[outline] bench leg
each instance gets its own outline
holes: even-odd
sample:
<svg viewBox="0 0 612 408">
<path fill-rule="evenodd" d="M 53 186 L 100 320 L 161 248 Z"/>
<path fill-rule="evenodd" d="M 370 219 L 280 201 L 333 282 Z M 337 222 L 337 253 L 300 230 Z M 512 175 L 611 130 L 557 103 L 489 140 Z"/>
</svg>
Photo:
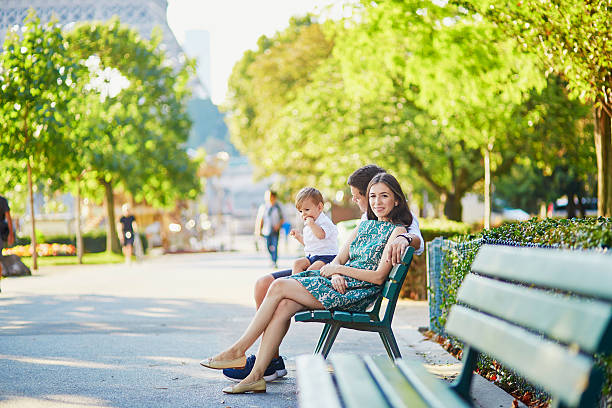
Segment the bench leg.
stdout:
<svg viewBox="0 0 612 408">
<path fill-rule="evenodd" d="M 321 348 L 322 347 L 331 327 L 331 323 L 325 323 L 323 330 L 320 337 L 317 345 L 315 349 L 314 354 L 316 354 L 320 352 Z"/>
<path fill-rule="evenodd" d="M 391 329 L 389 328 L 382 330 L 379 334 L 384 345 L 391 360 L 395 360 L 393 359 L 401 358 L 401 354 L 393 333 Z"/>
<path fill-rule="evenodd" d="M 470 390 L 473 377 L 473 373 L 476 368 L 480 353 L 475 349 L 471 347 L 465 347 L 463 351 L 463 360 L 462 358 L 463 367 L 461 372 L 456 380 L 450 385 L 465 401 L 470 401 Z"/>
<path fill-rule="evenodd" d="M 390 358 L 393 359 L 392 355 L 392 351 L 388 341 L 387 340 L 387 339 L 383 332 L 378 332 L 378 333 L 387 352 Z"/>
<path fill-rule="evenodd" d="M 334 342 L 341 327 L 340 324 L 335 323 L 331 323 L 333 324 L 330 324 L 330 329 L 328 334 L 321 351 L 323 358 L 327 358 L 327 357 L 332 346 Z"/>
</svg>

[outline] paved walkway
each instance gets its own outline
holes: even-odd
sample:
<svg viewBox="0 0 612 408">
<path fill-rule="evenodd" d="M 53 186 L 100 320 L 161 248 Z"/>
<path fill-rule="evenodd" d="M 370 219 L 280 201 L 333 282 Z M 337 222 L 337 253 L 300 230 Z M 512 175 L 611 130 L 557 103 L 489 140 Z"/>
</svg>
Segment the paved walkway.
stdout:
<svg viewBox="0 0 612 408">
<path fill-rule="evenodd" d="M 0 407 L 296 407 L 295 356 L 312 352 L 322 326 L 317 324 L 293 324 L 281 348 L 289 370 L 288 376 L 269 385 L 267 394 L 230 396 L 220 392 L 228 383 L 219 373 L 199 366 L 199 360 L 220 351 L 245 328 L 253 314 L 252 288 L 255 280 L 269 270 L 268 261 L 262 254 L 243 251 L 228 253 L 169 255 L 148 259 L 141 264 L 52 267 L 45 267 L 33 277 L 3 279 L 0 297 Z M 445 377 L 457 373 L 458 363 L 436 344 L 423 339 L 416 329 L 428 323 L 426 303 L 405 301 L 399 303 L 394 326 L 400 348 L 405 357 L 419 357 L 433 371 Z M 341 332 L 332 351 L 371 354 L 386 354 L 375 333 Z M 489 388 L 485 381 L 480 406 L 510 407 L 512 398 Z M 281 258 L 280 265 L 289 267 L 290 258 Z"/>
</svg>

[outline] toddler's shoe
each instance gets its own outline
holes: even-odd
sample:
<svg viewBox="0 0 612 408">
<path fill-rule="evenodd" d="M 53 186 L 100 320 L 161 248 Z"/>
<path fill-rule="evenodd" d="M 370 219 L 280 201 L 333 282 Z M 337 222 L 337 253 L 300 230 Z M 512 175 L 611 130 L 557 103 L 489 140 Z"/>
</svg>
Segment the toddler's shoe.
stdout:
<svg viewBox="0 0 612 408">
<path fill-rule="evenodd" d="M 231 368 L 223 370 L 223 375 L 228 379 L 232 381 L 239 382 L 248 376 L 252 370 L 256 360 L 256 355 L 251 355 L 246 359 L 246 364 L 244 368 Z M 263 378 L 266 381 L 272 381 L 287 374 L 282 357 L 279 357 L 272 360 L 268 367 L 265 370 Z"/>
</svg>

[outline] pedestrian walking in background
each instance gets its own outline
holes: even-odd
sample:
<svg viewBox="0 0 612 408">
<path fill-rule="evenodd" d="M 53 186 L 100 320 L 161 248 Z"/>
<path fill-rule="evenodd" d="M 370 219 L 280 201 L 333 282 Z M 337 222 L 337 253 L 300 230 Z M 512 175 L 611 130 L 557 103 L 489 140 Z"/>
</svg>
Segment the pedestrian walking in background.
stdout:
<svg viewBox="0 0 612 408">
<path fill-rule="evenodd" d="M 265 205 L 263 206 L 263 210 L 258 212 L 258 218 L 256 222 L 256 236 L 259 228 L 259 233 L 265 238 L 267 249 L 270 255 L 273 267 L 277 268 L 278 250 L 278 244 L 280 229 L 284 221 L 281 209 L 277 201 L 277 193 L 269 189 L 265 194 Z"/>
<path fill-rule="evenodd" d="M 15 237 L 12 220 L 10 213 L 10 208 L 8 202 L 6 198 L 0 195 L 0 257 L 2 254 L 2 248 L 13 246 Z M 0 281 L 2 278 L 2 265 L 0 262 Z"/>
<path fill-rule="evenodd" d="M 130 209 L 128 204 L 124 204 L 122 207 L 122 211 L 123 215 L 118 222 L 121 224 L 121 241 L 126 264 L 131 264 L 131 259 L 133 251 L 135 238 L 135 234 L 136 224 L 134 215 L 130 214 Z"/>
</svg>

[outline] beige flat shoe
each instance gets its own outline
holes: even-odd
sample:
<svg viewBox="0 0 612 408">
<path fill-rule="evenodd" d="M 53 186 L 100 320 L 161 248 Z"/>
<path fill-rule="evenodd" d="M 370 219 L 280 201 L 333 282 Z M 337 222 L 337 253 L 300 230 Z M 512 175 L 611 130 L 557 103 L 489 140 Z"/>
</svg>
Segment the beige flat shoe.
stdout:
<svg viewBox="0 0 612 408">
<path fill-rule="evenodd" d="M 201 365 L 208 368 L 215 369 L 237 368 L 241 368 L 245 367 L 246 363 L 246 356 L 242 356 L 232 360 L 213 360 L 213 358 L 209 358 L 201 361 L 200 364 Z"/>
<path fill-rule="evenodd" d="M 233 386 L 227 387 L 222 390 L 224 393 L 231 394 L 256 393 L 266 393 L 266 383 L 263 378 L 259 380 L 251 383 L 245 384 L 238 384 Z"/>
</svg>

